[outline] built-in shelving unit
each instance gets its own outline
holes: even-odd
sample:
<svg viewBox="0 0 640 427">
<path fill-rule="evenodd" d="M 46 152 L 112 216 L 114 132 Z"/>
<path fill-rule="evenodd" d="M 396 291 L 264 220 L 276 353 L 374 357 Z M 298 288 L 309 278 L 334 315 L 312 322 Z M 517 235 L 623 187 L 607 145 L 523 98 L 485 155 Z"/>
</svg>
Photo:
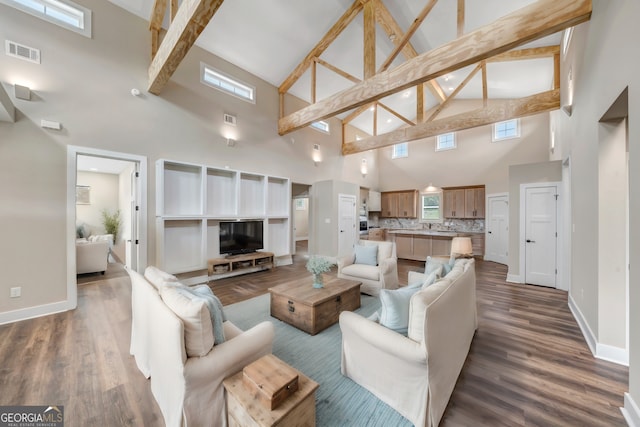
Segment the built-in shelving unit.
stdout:
<svg viewBox="0 0 640 427">
<path fill-rule="evenodd" d="M 223 220 L 260 219 L 264 221 L 264 251 L 272 254 L 274 265 L 291 264 L 291 220 L 290 216 L 291 194 L 290 180 L 285 178 L 161 159 L 156 162 L 156 178 L 157 186 L 156 197 L 157 263 L 159 267 L 173 274 L 197 272 L 202 270 L 205 277 L 193 277 L 192 282 L 213 279 L 206 272 L 208 268 L 208 260 L 224 258 L 219 252 L 219 222 Z M 236 269 L 239 275 L 253 269 Z"/>
</svg>

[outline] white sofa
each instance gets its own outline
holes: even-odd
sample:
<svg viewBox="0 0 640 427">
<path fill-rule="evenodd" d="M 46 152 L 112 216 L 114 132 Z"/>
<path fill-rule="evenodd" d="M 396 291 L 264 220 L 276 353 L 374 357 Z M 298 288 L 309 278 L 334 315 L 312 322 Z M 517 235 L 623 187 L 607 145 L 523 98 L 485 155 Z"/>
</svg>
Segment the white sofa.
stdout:
<svg viewBox="0 0 640 427">
<path fill-rule="evenodd" d="M 377 246 L 377 265 L 370 265 L 355 263 L 356 259 L 355 253 L 347 256 L 339 257 L 337 262 L 338 268 L 337 276 L 340 278 L 362 282 L 361 288 L 361 292 L 367 294 L 375 296 L 379 295 L 380 289 L 398 289 L 397 259 L 395 242 L 381 241 L 359 240 L 356 245 L 365 246 Z"/>
<path fill-rule="evenodd" d="M 411 296 L 409 310 L 408 336 L 404 336 L 373 321 L 352 312 L 341 312 L 340 325 L 342 332 L 342 373 L 371 392 L 417 426 L 438 426 L 467 356 L 477 325 L 475 263 L 473 259 L 459 259 L 446 276 Z M 409 284 L 425 277 L 418 273 L 410 274 Z"/>
<path fill-rule="evenodd" d="M 99 272 L 104 274 L 107 269 L 110 244 L 107 240 L 99 240 L 89 241 L 85 239 L 76 239 L 76 273 L 79 274 Z"/>
<path fill-rule="evenodd" d="M 247 365 L 264 355 L 272 352 L 274 329 L 270 322 L 263 322 L 244 332 L 228 321 L 223 322 L 225 342 L 216 345 L 206 354 L 199 357 L 188 357 L 185 348 L 185 322 L 168 307 L 160 296 L 168 278 L 171 286 L 181 286 L 173 276 L 161 272 L 161 280 L 129 270 L 132 284 L 132 322 L 130 351 L 142 373 L 150 379 L 152 392 L 162 412 L 167 427 L 191 426 L 227 426 L 225 397 L 222 380 L 240 371 Z"/>
</svg>

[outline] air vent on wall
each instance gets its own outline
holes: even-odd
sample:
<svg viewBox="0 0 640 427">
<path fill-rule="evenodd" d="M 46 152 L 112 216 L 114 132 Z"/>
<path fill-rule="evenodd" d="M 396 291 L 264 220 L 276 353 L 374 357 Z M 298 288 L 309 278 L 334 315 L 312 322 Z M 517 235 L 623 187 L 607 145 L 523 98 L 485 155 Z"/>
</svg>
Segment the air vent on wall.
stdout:
<svg viewBox="0 0 640 427">
<path fill-rule="evenodd" d="M 5 40 L 5 48 L 7 56 L 12 56 L 21 59 L 29 61 L 35 63 L 40 64 L 40 50 L 23 45 L 9 40 Z"/>
<path fill-rule="evenodd" d="M 237 122 L 237 117 L 229 114 L 224 113 L 224 123 L 229 125 L 236 126 Z"/>
</svg>

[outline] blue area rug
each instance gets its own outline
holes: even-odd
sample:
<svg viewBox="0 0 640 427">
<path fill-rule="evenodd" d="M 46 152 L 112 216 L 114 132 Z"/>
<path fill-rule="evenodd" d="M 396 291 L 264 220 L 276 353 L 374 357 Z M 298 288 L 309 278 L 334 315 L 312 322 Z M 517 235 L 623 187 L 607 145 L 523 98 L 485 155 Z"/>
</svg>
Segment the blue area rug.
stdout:
<svg viewBox="0 0 640 427">
<path fill-rule="evenodd" d="M 316 335 L 312 336 L 270 316 L 269 305 L 271 297 L 267 294 L 224 307 L 227 318 L 240 328 L 246 330 L 266 319 L 275 325 L 275 334 L 273 354 L 313 379 L 320 385 L 316 393 L 316 422 L 319 427 L 356 426 L 411 426 L 412 424 L 390 407 L 350 379 L 343 376 L 340 371 L 341 357 L 341 332 L 338 324 L 333 325 Z M 369 316 L 379 308 L 379 299 L 362 294 L 361 299 L 361 308 L 356 311 L 364 316 Z M 393 369 L 393 367 L 381 367 L 381 369 Z"/>
</svg>

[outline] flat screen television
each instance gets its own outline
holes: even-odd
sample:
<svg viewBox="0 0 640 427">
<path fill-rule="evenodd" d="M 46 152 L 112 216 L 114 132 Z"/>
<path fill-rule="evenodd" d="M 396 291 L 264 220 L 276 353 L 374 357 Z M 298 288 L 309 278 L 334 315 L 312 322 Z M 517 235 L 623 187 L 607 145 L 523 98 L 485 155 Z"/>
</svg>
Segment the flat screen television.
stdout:
<svg viewBox="0 0 640 427">
<path fill-rule="evenodd" d="M 219 223 L 219 245 L 221 254 L 238 254 L 254 252 L 263 248 L 263 221 L 257 220 L 246 220 L 242 221 L 224 221 Z"/>
</svg>

